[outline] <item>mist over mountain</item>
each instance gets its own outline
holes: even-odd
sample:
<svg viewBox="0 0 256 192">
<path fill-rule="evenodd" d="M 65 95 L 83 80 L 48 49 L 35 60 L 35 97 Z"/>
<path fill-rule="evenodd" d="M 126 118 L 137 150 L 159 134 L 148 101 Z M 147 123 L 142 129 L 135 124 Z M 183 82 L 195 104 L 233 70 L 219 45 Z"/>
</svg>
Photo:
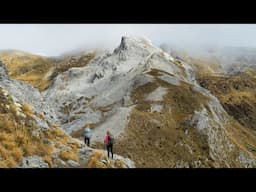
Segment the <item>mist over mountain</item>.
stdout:
<svg viewBox="0 0 256 192">
<path fill-rule="evenodd" d="M 254 49 L 250 48 L 212 47 L 185 47 L 169 44 L 158 46 L 147 38 L 123 36 L 119 39 L 119 43 L 114 49 L 97 48 L 75 49 L 57 57 L 46 57 L 31 53 L 15 50 L 0 51 L 0 58 L 0 167 L 38 167 L 117 168 L 181 168 L 212 167 L 216 168 L 245 167 L 256 167 L 256 161 L 256 101 L 256 74 Z M 115 138 L 114 149 L 114 159 L 108 158 L 103 142 L 105 134 L 109 130 Z M 83 132 L 86 127 L 90 127 L 93 131 L 90 148 L 84 144 Z"/>
</svg>

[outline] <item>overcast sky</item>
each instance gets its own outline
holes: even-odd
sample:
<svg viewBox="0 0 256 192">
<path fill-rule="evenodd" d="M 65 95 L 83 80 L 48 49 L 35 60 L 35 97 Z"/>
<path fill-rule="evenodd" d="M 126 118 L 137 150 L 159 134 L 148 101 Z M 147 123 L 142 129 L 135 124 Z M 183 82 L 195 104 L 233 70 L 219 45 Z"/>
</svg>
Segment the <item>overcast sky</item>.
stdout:
<svg viewBox="0 0 256 192">
<path fill-rule="evenodd" d="M 151 40 L 156 46 L 160 45 L 161 43 L 180 44 L 192 44 L 196 45 L 207 44 L 234 46 L 256 47 L 256 24 L 237 24 L 235 25 L 227 24 L 149 24 L 71 24 L 0 24 L 0 49 L 15 49 L 27 51 L 34 53 L 45 54 L 51 56 L 55 56 L 67 51 L 75 49 L 79 47 L 100 47 L 113 49 L 119 45 L 122 35 L 131 36 L 144 36 Z"/>
</svg>

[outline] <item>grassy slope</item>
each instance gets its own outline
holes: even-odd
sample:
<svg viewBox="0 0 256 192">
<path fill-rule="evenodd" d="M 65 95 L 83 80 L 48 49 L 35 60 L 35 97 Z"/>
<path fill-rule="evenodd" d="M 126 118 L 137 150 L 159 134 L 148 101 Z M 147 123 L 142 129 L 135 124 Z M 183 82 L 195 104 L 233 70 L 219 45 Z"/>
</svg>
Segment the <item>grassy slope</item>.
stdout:
<svg viewBox="0 0 256 192">
<path fill-rule="evenodd" d="M 156 81 L 152 83 L 148 83 L 135 89 L 132 95 L 132 100 L 138 105 L 133 109 L 124 137 L 115 146 L 115 151 L 134 160 L 137 167 L 174 167 L 177 161 L 183 160 L 186 161 L 191 162 L 195 160 L 203 160 L 207 156 L 208 150 L 206 146 L 204 138 L 199 136 L 194 129 L 190 129 L 186 126 L 186 120 L 190 119 L 195 110 L 199 110 L 203 104 L 207 102 L 208 98 L 192 90 L 190 85 L 184 82 L 181 82 L 181 86 L 177 86 L 169 84 L 157 78 Z M 161 113 L 156 112 L 152 113 L 150 111 L 150 105 L 152 102 L 145 100 L 145 97 L 159 86 L 167 88 L 168 92 L 164 97 L 163 101 L 154 102 L 163 105 L 163 109 Z M 207 167 L 211 167 L 211 162 L 205 161 L 203 166 Z M 150 73 L 157 77 L 157 71 L 155 70 Z M 193 154 L 190 154 L 190 149 L 193 150 Z M 189 130 L 187 134 L 185 133 L 187 128 Z"/>
<path fill-rule="evenodd" d="M 199 82 L 202 86 L 211 91 L 211 93 L 217 97 L 226 111 L 233 119 L 232 123 L 227 128 L 227 133 L 232 141 L 240 148 L 255 157 L 256 153 L 256 136 L 255 132 L 256 128 L 256 86 L 255 71 L 250 71 L 250 73 L 241 73 L 236 75 L 226 76 L 212 76 L 202 77 L 198 79 Z"/>
<path fill-rule="evenodd" d="M 169 84 L 157 78 L 158 72 L 154 70 L 148 73 L 156 77 L 156 81 L 152 83 L 148 83 L 135 89 L 132 94 L 132 99 L 137 105 L 133 110 L 125 133 L 120 140 L 115 146 L 115 151 L 120 154 L 128 157 L 135 161 L 137 167 L 175 167 L 179 161 L 188 162 L 188 166 L 193 167 L 198 166 L 195 162 L 201 161 L 199 167 L 214 167 L 215 163 L 209 154 L 209 145 L 206 139 L 203 135 L 198 133 L 196 129 L 187 124 L 194 112 L 200 110 L 203 105 L 207 108 L 208 97 L 192 90 L 190 85 L 184 82 L 179 86 Z M 240 151 L 242 151 L 256 159 L 256 135 L 252 130 L 245 127 L 233 119 L 223 130 L 234 146 L 234 150 L 229 155 L 227 160 L 232 167 L 240 167 L 241 165 L 235 160 L 238 156 Z M 145 101 L 145 97 L 159 86 L 168 88 L 168 93 L 164 96 L 164 100 L 159 102 Z M 155 103 L 163 105 L 163 109 L 161 113 L 155 112 L 150 112 L 150 104 Z M 217 162 L 218 166 L 226 166 L 225 162 Z M 242 98 L 246 101 L 255 101 L 254 98 Z M 232 96 L 236 100 L 241 98 L 237 94 Z M 238 111 L 241 117 L 245 117 L 242 111 Z M 225 89 L 227 94 L 231 94 L 230 90 Z M 253 120 L 250 124 L 251 126 L 255 125 Z M 214 88 L 215 84 L 211 84 Z M 223 86 L 224 83 L 219 84 Z M 223 89 L 216 89 L 220 91 Z"/>
<path fill-rule="evenodd" d="M 234 117 L 242 126 L 256 130 L 256 78 L 247 74 L 240 74 L 224 77 L 212 76 L 202 77 L 198 80 L 201 85 L 202 86 L 210 90 L 212 94 L 216 96 L 220 101 L 223 106 L 230 116 Z"/>
<path fill-rule="evenodd" d="M 9 75 L 11 78 L 23 81 L 29 83 L 35 87 L 41 89 L 39 90 L 43 90 L 46 88 L 50 85 L 50 81 L 49 80 L 44 78 L 47 73 L 52 66 L 53 68 L 53 62 L 49 59 L 45 57 L 21 52 L 5 51 L 7 52 L 0 52 L 0 58 L 2 61 L 6 66 L 8 70 Z"/>
<path fill-rule="evenodd" d="M 34 114 L 32 108 L 27 104 L 21 104 L 21 106 L 13 101 L 10 95 L 6 94 L 7 92 L 0 87 L 0 153 L 0 167 L 14 167 L 18 165 L 22 159 L 22 158 L 26 156 L 37 155 L 41 156 L 49 165 L 50 167 L 53 166 L 53 162 L 52 155 L 55 149 L 59 148 L 62 145 L 68 145 L 72 138 L 64 133 L 61 129 L 54 125 L 52 125 L 49 129 L 44 131 L 40 130 L 37 134 L 33 134 L 33 131 L 38 130 L 37 125 L 34 119 L 35 115 L 39 117 L 43 118 L 42 115 Z M 60 152 L 60 158 L 64 160 L 70 159 L 78 161 L 78 150 L 77 152 L 78 143 L 74 145 L 69 145 L 73 149 Z"/>
<path fill-rule="evenodd" d="M 216 61 L 212 60 L 212 61 L 200 59 L 198 58 L 191 58 L 193 57 L 189 58 L 186 61 L 192 65 L 196 73 L 196 76 L 199 77 L 203 76 L 207 74 L 221 73 L 224 72 L 221 68 L 218 61 Z"/>
<path fill-rule="evenodd" d="M 95 53 L 90 53 L 83 55 L 78 59 L 74 59 L 71 57 L 65 58 L 57 62 L 49 58 L 41 56 L 23 52 L 17 51 L 2 51 L 0 54 L 0 58 L 6 66 L 8 70 L 9 76 L 14 79 L 23 81 L 30 84 L 35 87 L 42 91 L 48 88 L 52 83 L 53 78 L 59 74 L 64 72 L 73 67 L 82 67 L 88 64 L 90 60 L 94 58 Z"/>
</svg>

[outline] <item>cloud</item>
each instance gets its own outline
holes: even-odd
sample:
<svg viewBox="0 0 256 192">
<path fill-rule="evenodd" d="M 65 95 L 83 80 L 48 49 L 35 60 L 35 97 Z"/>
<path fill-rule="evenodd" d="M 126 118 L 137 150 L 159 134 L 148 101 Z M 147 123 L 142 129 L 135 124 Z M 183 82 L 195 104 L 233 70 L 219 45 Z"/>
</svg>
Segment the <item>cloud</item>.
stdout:
<svg viewBox="0 0 256 192">
<path fill-rule="evenodd" d="M 226 46 L 245 46 L 256 47 L 256 40 L 254 36 L 256 32 L 256 25 L 252 24 L 239 24 L 234 25 L 224 24 L 0 24 L 0 49 L 18 49 L 35 53 L 39 52 L 49 55 L 57 55 L 69 50 L 79 47 L 86 47 L 90 48 L 94 47 L 107 48 L 113 49 L 119 45 L 122 35 L 131 36 L 144 36 L 150 39 L 156 46 L 166 42 L 167 43 L 183 45 L 190 44 L 190 45 L 211 44 Z"/>
</svg>

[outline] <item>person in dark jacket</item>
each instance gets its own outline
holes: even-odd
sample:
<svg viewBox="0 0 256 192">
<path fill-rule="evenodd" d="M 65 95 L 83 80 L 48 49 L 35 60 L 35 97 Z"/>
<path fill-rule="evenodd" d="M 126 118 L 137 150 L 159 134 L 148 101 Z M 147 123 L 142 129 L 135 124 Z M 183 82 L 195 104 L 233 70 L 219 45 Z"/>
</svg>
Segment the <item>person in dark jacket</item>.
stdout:
<svg viewBox="0 0 256 192">
<path fill-rule="evenodd" d="M 113 160 L 113 145 L 114 141 L 113 137 L 108 130 L 107 133 L 105 137 L 104 142 L 106 146 L 108 154 L 108 158 L 109 158 L 109 154 L 111 151 L 112 157 Z"/>
</svg>

